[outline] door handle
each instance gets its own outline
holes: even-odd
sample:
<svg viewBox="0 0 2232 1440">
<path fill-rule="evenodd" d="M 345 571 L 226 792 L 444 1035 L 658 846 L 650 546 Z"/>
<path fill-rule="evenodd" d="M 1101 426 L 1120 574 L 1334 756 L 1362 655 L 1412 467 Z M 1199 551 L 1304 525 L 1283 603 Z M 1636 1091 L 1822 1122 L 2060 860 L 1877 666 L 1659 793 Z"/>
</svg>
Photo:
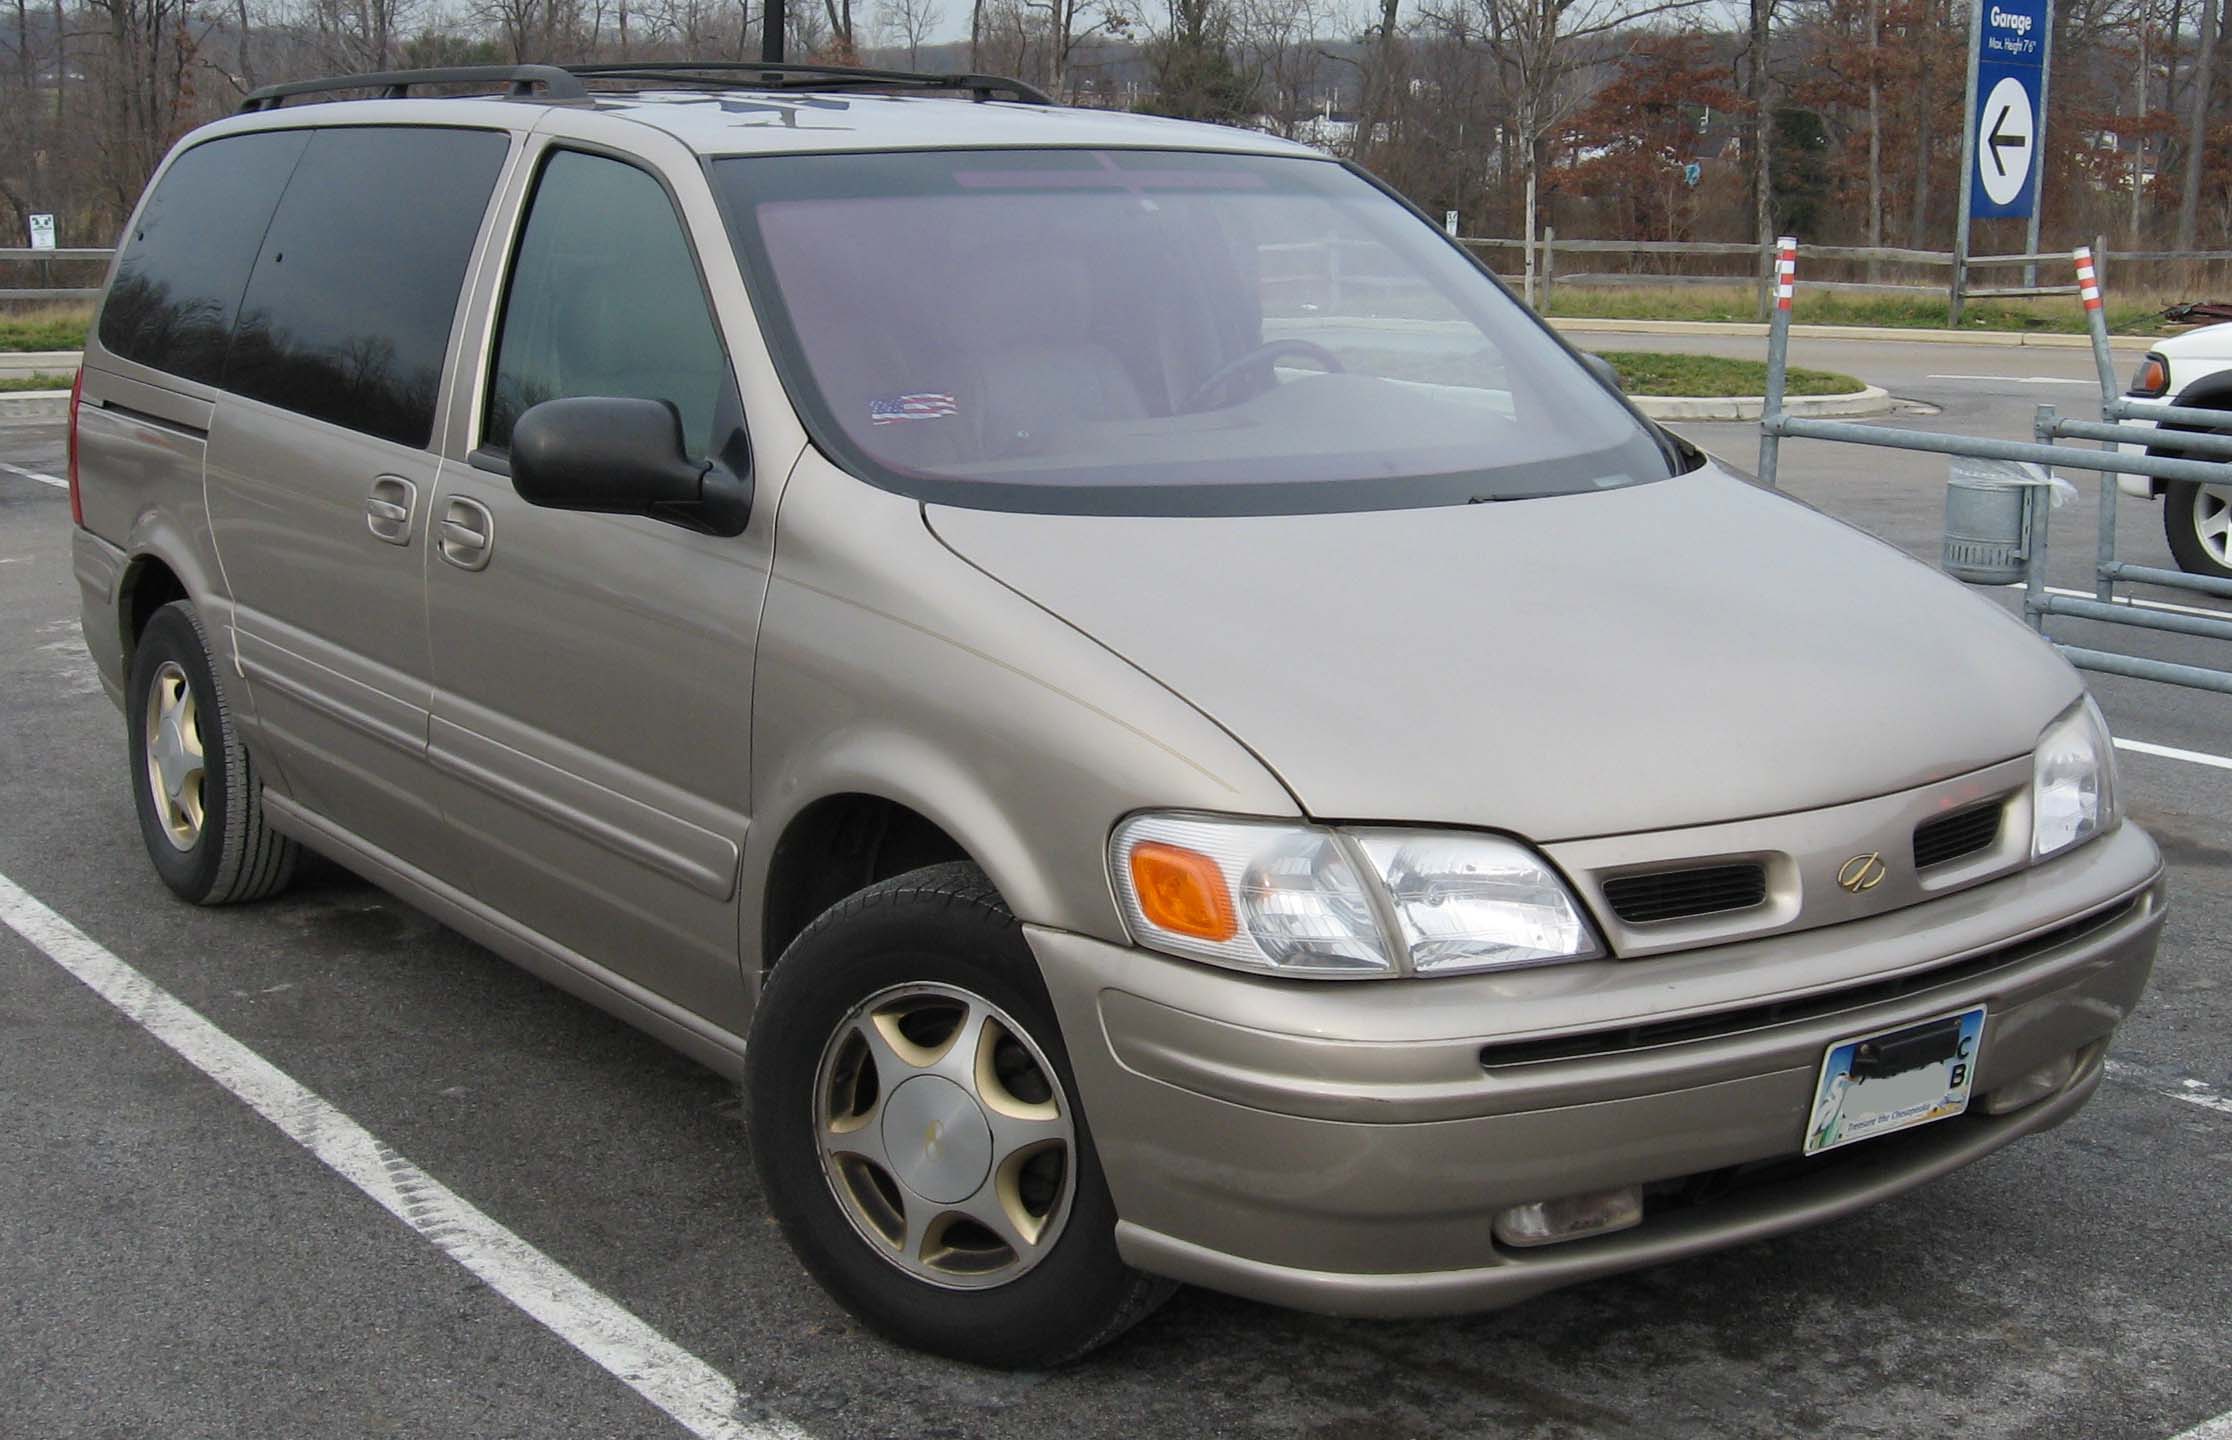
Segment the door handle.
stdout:
<svg viewBox="0 0 2232 1440">
<path fill-rule="evenodd" d="M 486 507 L 470 499 L 450 498 L 437 529 L 437 550 L 444 560 L 462 569 L 476 571 L 485 568 L 491 556 L 493 543 L 493 518 Z"/>
<path fill-rule="evenodd" d="M 376 478 L 365 502 L 366 522 L 370 533 L 383 542 L 403 546 L 410 544 L 412 523 L 418 491 L 415 483 L 403 477 L 388 475 Z"/>
</svg>

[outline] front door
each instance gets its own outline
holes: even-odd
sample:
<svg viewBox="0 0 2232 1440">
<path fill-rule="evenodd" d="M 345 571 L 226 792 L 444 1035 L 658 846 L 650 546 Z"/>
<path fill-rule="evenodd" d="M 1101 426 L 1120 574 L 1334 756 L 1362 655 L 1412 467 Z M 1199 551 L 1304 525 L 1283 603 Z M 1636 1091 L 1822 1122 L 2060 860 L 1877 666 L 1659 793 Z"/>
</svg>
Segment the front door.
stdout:
<svg viewBox="0 0 2232 1440">
<path fill-rule="evenodd" d="M 503 283 L 473 460 L 446 464 L 435 503 L 428 595 L 434 690 L 430 753 L 479 898 L 583 959 L 694 1013 L 740 1026 L 743 989 L 737 980 L 737 879 L 749 803 L 750 704 L 755 636 L 767 582 L 771 507 L 759 507 L 742 537 L 712 537 L 649 518 L 540 509 L 521 501 L 508 480 L 508 441 L 517 416 L 539 400 L 586 395 L 660 399 L 676 407 L 695 458 L 720 451 L 740 416 L 727 361 L 685 226 L 661 177 L 629 160 L 553 146 L 541 157 Z"/>
</svg>

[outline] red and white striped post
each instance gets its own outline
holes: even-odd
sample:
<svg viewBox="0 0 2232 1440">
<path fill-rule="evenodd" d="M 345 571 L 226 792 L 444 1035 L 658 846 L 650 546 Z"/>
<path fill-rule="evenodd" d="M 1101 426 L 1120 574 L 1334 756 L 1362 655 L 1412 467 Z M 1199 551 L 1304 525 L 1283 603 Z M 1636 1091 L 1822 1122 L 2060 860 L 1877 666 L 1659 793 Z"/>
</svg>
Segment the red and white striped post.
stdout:
<svg viewBox="0 0 2232 1440">
<path fill-rule="evenodd" d="M 1765 396 L 1762 408 L 1762 427 L 1758 479 L 1765 487 L 1775 488 L 1779 441 L 1776 425 L 1782 417 L 1785 391 L 1789 334 L 1795 282 L 1797 243 L 1794 237 L 1785 236 L 1778 239 L 1775 266 L 1775 306 L 1771 312 Z"/>
<path fill-rule="evenodd" d="M 2100 383 L 2104 407 L 2114 401 L 2119 391 L 2106 330 L 2103 298 L 2094 250 L 2089 246 L 2079 246 L 2073 252 L 2079 294 L 2085 311 Z"/>
</svg>

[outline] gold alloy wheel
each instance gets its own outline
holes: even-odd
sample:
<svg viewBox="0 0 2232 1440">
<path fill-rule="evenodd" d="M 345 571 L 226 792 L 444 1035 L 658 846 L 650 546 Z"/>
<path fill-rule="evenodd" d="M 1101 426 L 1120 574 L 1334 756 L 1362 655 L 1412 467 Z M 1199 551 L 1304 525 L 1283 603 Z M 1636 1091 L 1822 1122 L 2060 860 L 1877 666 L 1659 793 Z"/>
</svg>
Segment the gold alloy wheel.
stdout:
<svg viewBox="0 0 2232 1440">
<path fill-rule="evenodd" d="M 204 798 L 207 769 L 196 696 L 183 670 L 176 662 L 166 660 L 158 667 L 150 683 L 144 718 L 144 749 L 150 797 L 165 837 L 180 851 L 191 850 L 201 837 L 205 821 Z"/>
<path fill-rule="evenodd" d="M 814 1121 L 823 1170 L 839 1206 L 870 1247 L 910 1275 L 949 1289 L 983 1289 L 1010 1282 L 1034 1267 L 1057 1242 L 1074 1193 L 1075 1137 L 1071 1108 L 1052 1065 L 1018 1024 L 997 1006 L 964 989 L 921 981 L 881 991 L 848 1013 L 825 1044 L 814 1087 Z"/>
<path fill-rule="evenodd" d="M 2193 530 L 2205 555 L 2218 566 L 2232 570 L 2232 487 L 2203 484 L 2195 487 L 2193 493 Z"/>
</svg>

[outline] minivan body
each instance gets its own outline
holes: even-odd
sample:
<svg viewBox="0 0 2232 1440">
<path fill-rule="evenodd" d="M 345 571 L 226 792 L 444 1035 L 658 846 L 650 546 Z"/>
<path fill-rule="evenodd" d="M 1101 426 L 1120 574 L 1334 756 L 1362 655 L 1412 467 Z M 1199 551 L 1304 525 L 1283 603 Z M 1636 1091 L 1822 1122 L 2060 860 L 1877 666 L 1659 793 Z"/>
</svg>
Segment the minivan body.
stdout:
<svg viewBox="0 0 2232 1440">
<path fill-rule="evenodd" d="M 126 718 L 141 825 L 162 878 L 202 903 L 271 894 L 304 845 L 747 1085 L 755 1158 L 786 1235 L 832 1294 L 893 1337 L 987 1364 L 1051 1364 L 1113 1337 L 1180 1281 L 1323 1312 L 1402 1316 L 1493 1307 L 1569 1283 L 1831 1220 L 2069 1118 L 2099 1085 L 2110 1035 L 2140 1000 L 2166 910 L 2157 848 L 2117 812 L 2111 742 L 2074 672 L 2016 621 L 1892 549 L 1726 471 L 1642 418 L 1450 239 L 1358 170 L 1269 136 L 964 94 L 777 88 L 763 75 L 567 97 L 390 98 L 266 107 L 190 134 L 158 170 L 123 242 L 72 407 L 75 552 L 88 646 Z"/>
</svg>

